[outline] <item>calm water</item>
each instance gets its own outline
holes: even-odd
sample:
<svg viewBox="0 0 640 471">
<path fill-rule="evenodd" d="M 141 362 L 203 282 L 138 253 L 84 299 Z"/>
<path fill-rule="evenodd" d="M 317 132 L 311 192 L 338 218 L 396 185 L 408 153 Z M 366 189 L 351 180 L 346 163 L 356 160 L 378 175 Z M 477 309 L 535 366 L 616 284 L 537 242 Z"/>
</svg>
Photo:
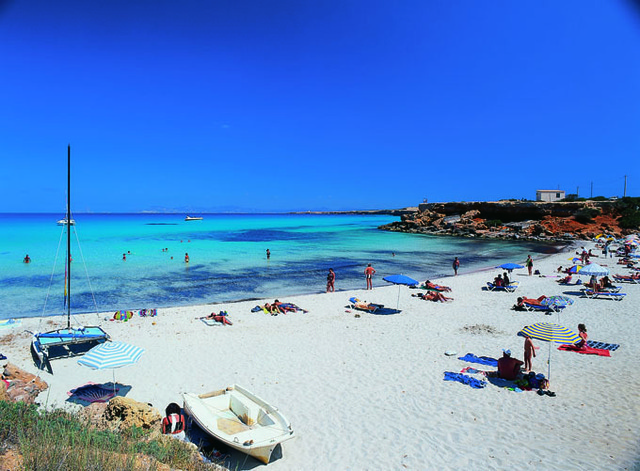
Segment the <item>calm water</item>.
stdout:
<svg viewBox="0 0 640 471">
<path fill-rule="evenodd" d="M 370 262 L 377 271 L 373 286 L 384 286 L 383 276 L 400 273 L 422 280 L 451 273 L 453 256 L 460 256 L 462 272 L 512 261 L 523 262 L 527 253 L 551 252 L 554 247 L 528 242 L 483 241 L 470 239 L 405 234 L 380 231 L 376 227 L 398 219 L 390 216 L 307 215 L 204 215 L 204 220 L 186 222 L 183 215 L 151 214 L 120 214 L 114 215 L 74 214 L 76 225 L 72 230 L 72 259 L 71 297 L 72 313 L 95 312 L 94 299 L 99 311 L 162 307 L 266 297 L 282 298 L 287 295 L 325 291 L 327 268 L 334 267 L 337 276 L 336 285 L 337 290 L 364 287 L 363 269 Z M 0 214 L 0 318 L 61 314 L 64 310 L 64 255 L 66 251 L 66 229 L 55 224 L 64 214 Z M 27 252 L 33 261 L 29 264 L 21 263 Z M 266 260 L 266 248 L 271 250 L 271 260 Z M 188 265 L 183 261 L 186 252 L 191 258 Z"/>
</svg>

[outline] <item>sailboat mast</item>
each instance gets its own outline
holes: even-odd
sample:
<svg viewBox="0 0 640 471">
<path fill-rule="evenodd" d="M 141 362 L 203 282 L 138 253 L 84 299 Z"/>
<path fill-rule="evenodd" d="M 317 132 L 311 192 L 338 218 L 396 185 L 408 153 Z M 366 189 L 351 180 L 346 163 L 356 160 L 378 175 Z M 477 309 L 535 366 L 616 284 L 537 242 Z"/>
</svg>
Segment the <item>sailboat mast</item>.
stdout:
<svg viewBox="0 0 640 471">
<path fill-rule="evenodd" d="M 70 329 L 70 316 L 71 306 L 70 308 L 71 291 L 70 287 L 71 281 L 71 274 L 70 270 L 71 266 L 71 236 L 70 236 L 72 216 L 71 215 L 70 179 L 71 175 L 70 168 L 70 145 L 68 145 L 68 160 L 67 165 L 68 169 L 67 202 L 67 264 L 67 310 L 68 316 L 67 329 Z"/>
</svg>

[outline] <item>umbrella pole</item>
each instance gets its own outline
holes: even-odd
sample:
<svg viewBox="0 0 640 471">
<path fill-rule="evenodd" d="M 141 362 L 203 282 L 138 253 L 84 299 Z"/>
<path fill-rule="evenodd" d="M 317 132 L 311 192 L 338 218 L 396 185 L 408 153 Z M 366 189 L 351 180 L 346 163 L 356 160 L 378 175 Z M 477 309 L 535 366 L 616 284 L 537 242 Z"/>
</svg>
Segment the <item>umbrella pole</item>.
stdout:
<svg viewBox="0 0 640 471">
<path fill-rule="evenodd" d="M 550 384 L 550 373 L 551 355 L 551 344 L 554 342 L 549 342 L 549 348 L 548 365 L 548 370 L 547 379 L 549 382 Z"/>
<path fill-rule="evenodd" d="M 115 369 L 112 369 L 112 371 L 113 377 L 112 375 L 113 381 L 112 381 L 114 392 L 114 396 L 116 395 L 116 391 L 115 376 Z"/>
<path fill-rule="evenodd" d="M 398 310 L 399 306 L 400 290 L 400 285 L 398 285 L 398 292 L 397 303 L 396 310 Z"/>
</svg>

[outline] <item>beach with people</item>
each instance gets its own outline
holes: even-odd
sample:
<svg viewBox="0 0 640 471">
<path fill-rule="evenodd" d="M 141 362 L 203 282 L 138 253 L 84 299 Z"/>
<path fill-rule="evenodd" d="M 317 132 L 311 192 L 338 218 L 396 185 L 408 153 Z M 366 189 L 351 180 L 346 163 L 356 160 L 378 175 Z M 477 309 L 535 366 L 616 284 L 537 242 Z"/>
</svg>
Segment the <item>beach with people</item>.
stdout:
<svg viewBox="0 0 640 471">
<path fill-rule="evenodd" d="M 275 470 L 310 469 L 458 469 L 469 466 L 480 469 L 534 468 L 539 469 L 632 469 L 638 465 L 640 426 L 639 390 L 637 308 L 640 297 L 640 284 L 624 283 L 622 301 L 582 297 L 579 285 L 560 285 L 557 266 L 570 266 L 577 245 L 547 257 L 535 256 L 535 274 L 530 277 L 526 268 L 514 269 L 508 276 L 520 284 L 515 292 L 488 291 L 485 285 L 505 270 L 491 266 L 469 272 L 462 267 L 457 276 L 430 279 L 432 286 L 449 286 L 452 302 L 432 303 L 413 296 L 421 289 L 382 284 L 380 271 L 373 279 L 373 290 L 359 289 L 282 297 L 276 288 L 268 299 L 160 308 L 155 316 L 134 315 L 125 322 L 113 320 L 114 312 L 73 316 L 82 325 L 101 325 L 114 341 L 131 343 L 145 350 L 138 363 L 115 370 L 92 370 L 78 364 L 78 357 L 52 360 L 53 375 L 37 369 L 29 352 L 30 331 L 47 330 L 66 326 L 65 316 L 23 318 L 21 327 L 0 331 L 0 350 L 12 364 L 38 376 L 50 386 L 36 400 L 42 407 L 79 409 L 83 406 L 69 402 L 69 391 L 88 382 L 109 383 L 114 378 L 128 397 L 164 411 L 169 403 L 181 404 L 183 393 L 205 393 L 238 383 L 277 407 L 290 421 L 296 437 L 284 443 L 280 454 L 267 466 Z M 534 323 L 556 323 L 578 332 L 579 323 L 587 326 L 590 340 L 621 345 L 607 357 L 558 350 L 558 344 L 532 339 L 536 355 L 532 360 L 532 371 L 544 376 L 553 395 L 524 390 L 494 375 L 498 367 L 466 360 L 485 357 L 497 360 L 509 349 L 511 357 L 523 361 L 525 338 L 516 334 Z M 557 312 L 511 310 L 518 297 L 535 299 L 542 296 L 568 296 L 574 303 Z M 302 309 L 272 316 L 253 309 L 277 298 Z M 222 464 L 232 469 L 254 469 L 259 462 L 233 451 Z M 353 309 L 348 300 L 353 297 L 393 309 L 369 313 Z M 628 272 L 613 258 L 594 260 L 615 274 Z M 200 319 L 222 311 L 230 322 L 206 323 Z"/>
</svg>

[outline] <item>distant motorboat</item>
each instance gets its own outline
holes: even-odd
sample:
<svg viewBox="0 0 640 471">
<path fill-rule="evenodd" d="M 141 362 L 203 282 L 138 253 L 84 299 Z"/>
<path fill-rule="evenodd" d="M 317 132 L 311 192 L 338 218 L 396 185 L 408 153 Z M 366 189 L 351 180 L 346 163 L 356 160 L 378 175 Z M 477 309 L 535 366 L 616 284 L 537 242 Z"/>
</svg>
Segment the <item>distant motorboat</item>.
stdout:
<svg viewBox="0 0 640 471">
<path fill-rule="evenodd" d="M 67 225 L 67 220 L 68 219 L 64 218 L 57 221 L 57 225 L 61 226 L 66 225 Z M 76 224 L 74 219 L 71 219 L 71 225 L 75 225 Z"/>
<path fill-rule="evenodd" d="M 188 215 L 185 217 L 185 221 L 192 221 L 199 220 L 203 220 L 203 217 L 193 217 Z"/>
</svg>

